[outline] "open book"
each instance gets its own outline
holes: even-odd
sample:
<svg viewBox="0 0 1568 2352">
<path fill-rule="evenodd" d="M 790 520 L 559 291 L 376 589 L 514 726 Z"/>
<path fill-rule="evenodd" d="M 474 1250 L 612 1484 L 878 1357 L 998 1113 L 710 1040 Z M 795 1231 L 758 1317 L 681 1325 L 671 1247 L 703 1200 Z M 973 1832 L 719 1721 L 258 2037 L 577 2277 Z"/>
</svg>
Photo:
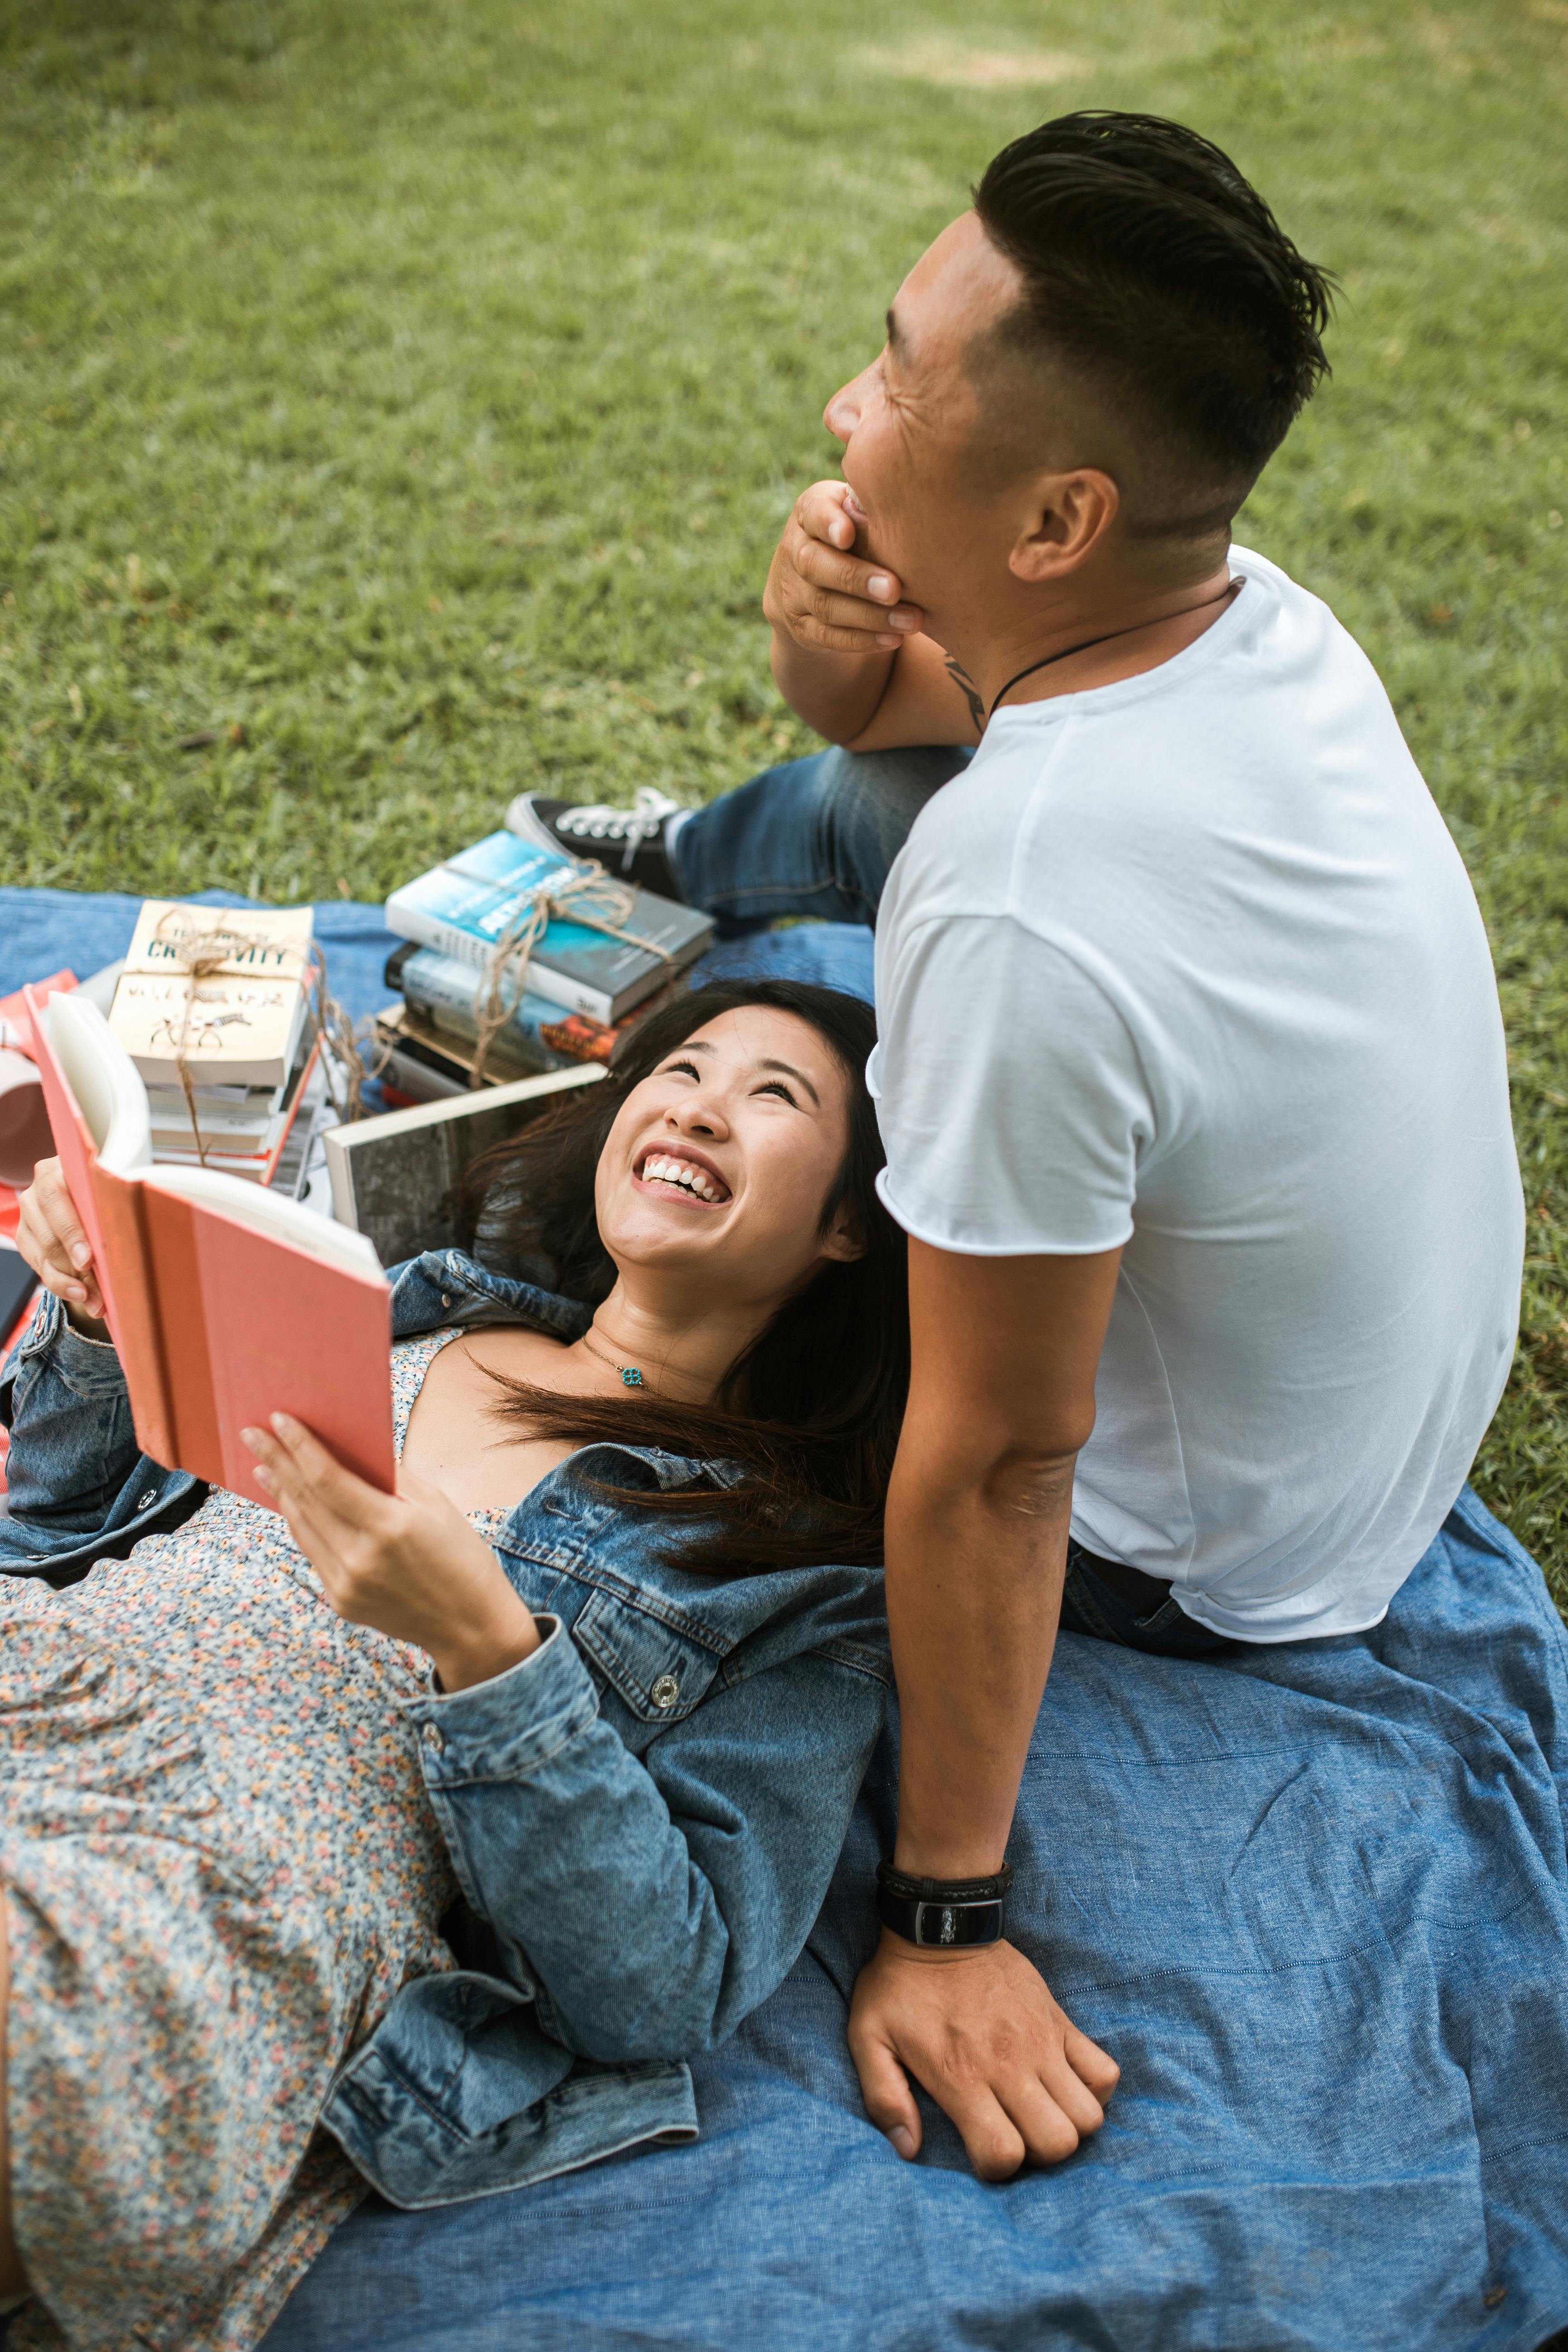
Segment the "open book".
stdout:
<svg viewBox="0 0 1568 2352">
<path fill-rule="evenodd" d="M 265 1503 L 239 1431 L 282 1409 L 300 1419 L 344 1465 L 385 1493 L 395 1490 L 390 1370 L 390 1295 L 373 1245 L 366 1238 L 238 1178 L 198 1167 L 153 1166 L 146 1087 L 97 1007 L 71 993 L 52 997 L 46 1007 L 26 992 L 47 1107 L 70 1197 L 88 1234 L 111 1336 L 125 1372 L 138 1443 L 152 1460 Z"/>
</svg>

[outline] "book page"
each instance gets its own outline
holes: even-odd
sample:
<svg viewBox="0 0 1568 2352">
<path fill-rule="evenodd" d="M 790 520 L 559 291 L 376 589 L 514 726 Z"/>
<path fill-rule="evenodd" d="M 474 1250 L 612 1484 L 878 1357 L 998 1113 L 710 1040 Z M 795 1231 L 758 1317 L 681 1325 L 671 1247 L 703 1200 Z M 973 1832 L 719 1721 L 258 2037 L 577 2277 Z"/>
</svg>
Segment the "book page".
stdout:
<svg viewBox="0 0 1568 2352">
<path fill-rule="evenodd" d="M 73 994 L 52 998 L 46 1010 L 28 991 L 25 994 L 55 1140 L 70 1197 L 87 1234 L 111 1338 L 124 1370 L 138 1443 L 149 1457 L 172 1469 L 177 1465 L 156 1302 L 153 1295 L 140 1217 L 139 1171 L 148 1161 L 145 1093 L 96 1006 Z"/>
<path fill-rule="evenodd" d="M 159 1165 L 143 1179 L 148 1187 L 205 1204 L 286 1245 L 353 1273 L 380 1278 L 383 1265 L 369 1237 L 237 1176 L 198 1167 Z"/>
<path fill-rule="evenodd" d="M 89 1145 L 107 1167 L 122 1175 L 151 1161 L 146 1091 L 97 1006 L 74 992 L 49 999 L 46 1009 L 33 1014 L 35 1034 L 46 1037 L 84 1124 Z"/>
</svg>

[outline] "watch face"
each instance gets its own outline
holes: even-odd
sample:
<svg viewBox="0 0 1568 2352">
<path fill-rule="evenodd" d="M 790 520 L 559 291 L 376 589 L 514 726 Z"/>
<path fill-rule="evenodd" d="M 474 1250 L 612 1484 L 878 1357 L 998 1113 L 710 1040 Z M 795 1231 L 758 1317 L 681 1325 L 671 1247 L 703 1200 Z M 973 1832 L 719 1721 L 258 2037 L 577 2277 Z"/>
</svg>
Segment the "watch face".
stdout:
<svg viewBox="0 0 1568 2352">
<path fill-rule="evenodd" d="M 911 1943 L 923 1948 L 963 1948 L 981 1946 L 1001 1940 L 1004 1934 L 1004 1905 L 999 1896 L 965 1899 L 945 1903 L 894 1894 L 885 1885 L 878 1885 L 877 1908 L 882 1923 Z"/>
<path fill-rule="evenodd" d="M 916 1941 L 922 1946 L 952 1945 L 961 1940 L 959 1933 L 959 1913 L 954 1906 L 927 1903 L 918 1906 Z"/>
</svg>

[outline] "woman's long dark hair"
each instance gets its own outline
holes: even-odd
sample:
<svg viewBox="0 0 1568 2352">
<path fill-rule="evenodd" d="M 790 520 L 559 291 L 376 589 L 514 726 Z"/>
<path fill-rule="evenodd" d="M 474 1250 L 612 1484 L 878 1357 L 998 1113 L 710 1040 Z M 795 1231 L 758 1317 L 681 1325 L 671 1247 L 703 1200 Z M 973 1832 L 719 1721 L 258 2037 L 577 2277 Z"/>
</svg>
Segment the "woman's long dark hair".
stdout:
<svg viewBox="0 0 1568 2352">
<path fill-rule="evenodd" d="M 874 1191 L 884 1154 L 863 1070 L 876 1037 L 872 1008 L 849 994 L 806 983 L 743 980 L 709 984 L 662 1007 L 621 1041 L 605 1082 L 579 1094 L 474 1163 L 460 1199 L 458 1225 L 479 1260 L 596 1307 L 612 1291 L 616 1272 L 598 1234 L 594 1192 L 598 1159 L 626 1096 L 701 1027 L 729 1011 L 759 1006 L 795 1015 L 819 1034 L 847 1079 L 848 1144 L 822 1214 L 825 1233 L 843 1210 L 864 1252 L 850 1264 L 827 1263 L 732 1365 L 713 1407 L 689 1405 L 635 1390 L 609 1399 L 563 1395 L 506 1380 L 497 1412 L 542 1436 L 635 1444 L 736 1465 L 747 1474 L 735 1485 L 617 1496 L 628 1504 L 704 1523 L 671 1553 L 683 1568 L 731 1574 L 830 1560 L 873 1561 L 881 1559 L 883 1503 L 908 1391 L 909 1355 L 906 1240 Z"/>
</svg>

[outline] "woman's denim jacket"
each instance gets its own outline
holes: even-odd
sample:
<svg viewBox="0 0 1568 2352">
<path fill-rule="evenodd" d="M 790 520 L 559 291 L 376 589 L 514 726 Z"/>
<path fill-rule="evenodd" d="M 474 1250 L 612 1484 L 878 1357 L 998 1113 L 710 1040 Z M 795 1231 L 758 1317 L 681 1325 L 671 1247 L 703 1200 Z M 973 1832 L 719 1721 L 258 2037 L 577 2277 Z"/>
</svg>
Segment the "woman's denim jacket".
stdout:
<svg viewBox="0 0 1568 2352">
<path fill-rule="evenodd" d="M 447 1933 L 468 1967 L 414 1981 L 337 2075 L 322 2118 L 363 2175 L 396 2205 L 417 2208 L 507 2189 L 649 2140 L 694 2137 L 698 2122 L 686 2055 L 718 2042 L 779 1983 L 799 1952 L 823 1898 L 880 1723 L 889 1671 L 879 1570 L 828 1566 L 722 1580 L 659 1564 L 669 1524 L 605 1498 L 604 1486 L 654 1490 L 735 1478 L 733 1467 L 634 1446 L 592 1445 L 552 1470 L 512 1513 L 495 1546 L 513 1584 L 543 1622 L 542 1645 L 512 1671 L 457 1695 L 421 1694 L 405 1707 L 465 1900 Z M 189 1517 L 206 1490 L 139 1454 L 117 1357 L 70 1330 L 58 1303 L 47 1297 L 0 1376 L 0 1417 L 11 1429 L 9 1514 L 0 1519 L 0 1575 L 40 1575 L 59 1586 Z M 586 1309 L 450 1253 L 430 1254 L 393 1270 L 393 1325 L 399 1339 L 440 1326 L 521 1321 L 570 1339 L 588 1325 Z"/>
</svg>

